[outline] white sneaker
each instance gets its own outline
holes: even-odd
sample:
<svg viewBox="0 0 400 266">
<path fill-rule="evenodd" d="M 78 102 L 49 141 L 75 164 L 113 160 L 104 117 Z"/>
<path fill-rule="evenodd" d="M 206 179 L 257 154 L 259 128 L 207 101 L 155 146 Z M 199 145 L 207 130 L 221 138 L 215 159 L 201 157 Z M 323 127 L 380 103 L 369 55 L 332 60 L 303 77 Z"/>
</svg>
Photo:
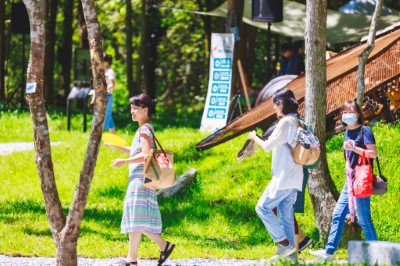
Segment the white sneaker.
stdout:
<svg viewBox="0 0 400 266">
<path fill-rule="evenodd" d="M 309 251 L 310 254 L 315 257 L 322 260 L 333 260 L 333 254 L 329 254 L 323 249 L 324 250 Z"/>
<path fill-rule="evenodd" d="M 287 257 L 285 258 L 288 260 L 292 263 L 294 263 L 298 262 L 298 257 L 296 252 L 293 253 Z"/>
<path fill-rule="evenodd" d="M 294 247 L 286 246 L 279 244 L 278 245 L 277 250 L 274 256 L 273 256 L 268 260 L 271 261 L 275 261 L 281 259 L 283 259 L 291 255 L 296 252 L 296 248 Z"/>
</svg>

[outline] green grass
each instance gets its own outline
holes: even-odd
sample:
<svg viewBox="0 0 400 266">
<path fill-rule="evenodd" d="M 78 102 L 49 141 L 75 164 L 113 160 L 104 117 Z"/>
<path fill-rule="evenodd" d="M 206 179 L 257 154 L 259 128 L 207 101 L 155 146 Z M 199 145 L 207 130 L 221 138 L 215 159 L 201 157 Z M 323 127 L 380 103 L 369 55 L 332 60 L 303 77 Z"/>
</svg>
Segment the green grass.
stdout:
<svg viewBox="0 0 400 266">
<path fill-rule="evenodd" d="M 276 248 L 254 209 L 256 202 L 270 180 L 270 169 L 271 155 L 260 150 L 251 158 L 238 163 L 235 155 L 246 139 L 245 135 L 206 151 L 197 153 L 194 148 L 195 144 L 207 136 L 196 129 L 163 127 L 156 125 L 157 135 L 165 149 L 172 149 L 175 153 L 175 164 L 177 176 L 193 167 L 198 171 L 197 181 L 185 191 L 170 199 L 159 201 L 163 222 L 163 235 L 167 240 L 178 244 L 172 258 L 202 257 L 207 258 L 236 258 L 257 259 L 266 258 L 274 254 Z M 39 180 L 34 161 L 34 151 L 12 153 L 0 158 L 0 253 L 12 255 L 20 254 L 26 256 L 54 256 L 55 250 L 45 213 Z M 127 253 L 127 236 L 120 233 L 120 223 L 124 194 L 127 184 L 127 168 L 115 169 L 110 167 L 111 160 L 125 155 L 119 152 L 101 147 L 78 242 L 78 251 L 81 256 L 101 258 L 123 256 Z M 400 200 L 397 196 L 400 186 L 395 176 L 399 171 L 400 125 L 378 125 L 373 128 L 377 141 L 382 169 L 390 182 L 389 192 L 383 196 L 372 198 L 372 214 L 380 240 L 400 242 L 400 221 L 397 215 L 400 205 Z M 85 153 L 89 134 L 81 132 L 81 116 L 73 117 L 71 132 L 66 131 L 66 118 L 56 113 L 49 115 L 50 137 L 52 142 L 62 143 L 51 148 L 56 179 L 60 197 L 66 214 L 70 205 Z M 0 119 L 0 143 L 9 142 L 32 141 L 32 125 L 29 113 L 2 113 Z M 341 150 L 343 135 L 338 135 L 328 141 L 328 159 L 332 177 L 340 190 L 344 181 L 344 162 Z M 317 240 L 318 234 L 310 200 L 307 195 L 305 214 L 296 214 L 304 232 Z M 156 258 L 158 253 L 156 245 L 144 237 L 139 253 L 140 258 Z M 130 143 L 136 126 L 131 122 L 126 128 L 116 132 Z M 344 258 L 348 255 L 346 249 L 340 249 L 336 257 Z M 322 243 L 316 241 L 314 248 L 322 247 Z M 309 256 L 306 251 L 299 259 L 303 259 Z"/>
</svg>

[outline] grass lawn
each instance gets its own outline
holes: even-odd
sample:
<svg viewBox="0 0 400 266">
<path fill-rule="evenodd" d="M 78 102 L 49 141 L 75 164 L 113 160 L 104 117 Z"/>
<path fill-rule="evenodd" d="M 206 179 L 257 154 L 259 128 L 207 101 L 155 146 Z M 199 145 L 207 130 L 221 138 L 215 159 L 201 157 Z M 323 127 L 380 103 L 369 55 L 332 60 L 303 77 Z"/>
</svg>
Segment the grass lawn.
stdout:
<svg viewBox="0 0 400 266">
<path fill-rule="evenodd" d="M 254 210 L 257 201 L 270 179 L 271 153 L 265 153 L 260 150 L 251 158 L 238 163 L 235 155 L 246 139 L 245 135 L 206 151 L 196 152 L 194 147 L 197 142 L 207 136 L 196 129 L 167 127 L 163 129 L 156 127 L 157 136 L 165 148 L 175 151 L 176 174 L 181 175 L 192 167 L 198 171 L 197 181 L 190 188 L 171 199 L 159 201 L 163 222 L 163 237 L 177 245 L 173 258 L 235 258 L 258 259 L 270 257 L 275 251 L 276 247 Z M 54 256 L 55 249 L 46 216 L 39 180 L 34 161 L 34 151 L 14 153 L 0 157 L 0 254 L 31 256 Z M 124 156 L 122 153 L 101 147 L 78 242 L 78 252 L 80 256 L 100 258 L 123 256 L 127 253 L 127 236 L 120 233 L 120 224 L 124 194 L 127 184 L 127 168 L 116 169 L 109 167 L 112 159 Z M 400 242 L 400 220 L 398 219 L 400 182 L 396 178 L 399 171 L 400 125 L 378 125 L 372 128 L 375 134 L 383 173 L 389 178 L 390 184 L 389 192 L 383 196 L 373 196 L 372 201 L 372 215 L 380 240 Z M 51 141 L 62 143 L 52 148 L 52 155 L 58 189 L 66 214 L 71 203 L 86 150 L 89 133 L 82 133 L 79 117 L 73 118 L 71 132 L 66 131 L 66 118 L 53 113 L 49 117 L 50 135 Z M 0 117 L 0 143 L 32 141 L 32 125 L 29 113 L 2 113 Z M 332 178 L 340 191 L 344 181 L 344 168 L 345 164 L 341 150 L 343 135 L 338 135 L 327 141 L 328 157 Z M 305 214 L 297 214 L 300 225 L 306 234 L 318 241 L 318 234 L 310 200 L 307 195 Z M 139 252 L 140 258 L 158 258 L 158 248 L 145 237 Z M 118 135 L 131 142 L 136 124 L 130 123 L 126 127 L 117 131 Z M 347 249 L 340 249 L 336 257 L 344 259 L 347 255 Z M 315 241 L 314 248 L 322 247 L 322 243 Z M 303 259 L 309 256 L 306 251 L 299 259 Z"/>
</svg>

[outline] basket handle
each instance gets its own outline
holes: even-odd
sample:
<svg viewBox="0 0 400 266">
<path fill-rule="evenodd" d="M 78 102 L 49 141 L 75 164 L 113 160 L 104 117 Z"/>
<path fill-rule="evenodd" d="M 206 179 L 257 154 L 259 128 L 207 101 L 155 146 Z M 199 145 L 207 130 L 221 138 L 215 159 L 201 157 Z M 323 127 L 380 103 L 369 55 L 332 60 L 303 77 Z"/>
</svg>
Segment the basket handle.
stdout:
<svg viewBox="0 0 400 266">
<path fill-rule="evenodd" d="M 154 133 L 154 132 L 151 127 L 146 124 L 143 125 L 146 126 L 152 134 L 154 138 L 155 142 L 155 146 L 157 150 L 158 149 L 157 145 L 158 143 L 158 145 L 163 153 L 164 153 L 164 156 L 166 156 L 166 154 L 163 148 L 162 147 L 162 146 L 156 137 Z"/>
</svg>

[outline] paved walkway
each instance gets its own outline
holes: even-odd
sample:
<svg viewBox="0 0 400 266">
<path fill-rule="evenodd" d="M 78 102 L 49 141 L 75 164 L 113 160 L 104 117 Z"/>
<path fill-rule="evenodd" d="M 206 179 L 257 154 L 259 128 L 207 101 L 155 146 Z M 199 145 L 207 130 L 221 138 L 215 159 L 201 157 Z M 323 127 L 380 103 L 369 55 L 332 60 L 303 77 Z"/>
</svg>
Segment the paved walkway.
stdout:
<svg viewBox="0 0 400 266">
<path fill-rule="evenodd" d="M 250 260 L 228 259 L 205 259 L 193 258 L 191 259 L 169 259 L 163 264 L 166 266 L 251 266 L 257 266 L 272 265 L 266 260 Z M 0 255 L 0 266 L 54 266 L 56 262 L 55 258 L 35 257 L 13 257 Z M 110 266 L 123 259 L 122 258 L 96 259 L 80 258 L 78 260 L 78 266 Z M 157 260 L 139 260 L 139 266 L 153 266 L 157 265 Z M 334 260 L 331 265 L 347 265 L 347 260 Z M 299 263 L 304 265 L 308 264 L 322 262 L 315 260 L 307 260 L 305 261 L 299 261 Z"/>
<path fill-rule="evenodd" d="M 0 156 L 5 155 L 18 151 L 25 151 L 32 150 L 34 149 L 34 145 L 33 142 L 12 142 L 8 143 L 0 143 Z M 60 142 L 51 142 L 51 146 L 55 146 L 60 144 Z"/>
</svg>

